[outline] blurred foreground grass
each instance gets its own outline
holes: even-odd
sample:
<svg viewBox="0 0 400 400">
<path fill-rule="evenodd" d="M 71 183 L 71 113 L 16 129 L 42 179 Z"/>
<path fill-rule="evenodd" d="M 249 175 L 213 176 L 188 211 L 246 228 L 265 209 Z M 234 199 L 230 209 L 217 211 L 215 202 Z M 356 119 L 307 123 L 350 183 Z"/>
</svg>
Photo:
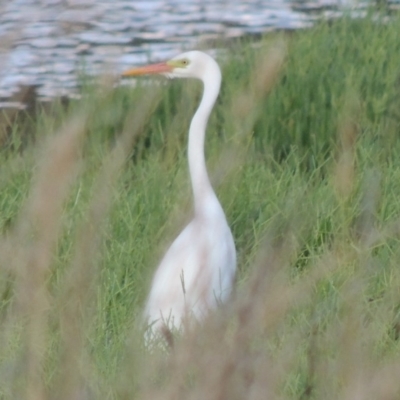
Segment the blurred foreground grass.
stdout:
<svg viewBox="0 0 400 400">
<path fill-rule="evenodd" d="M 2 168 L 0 178 L 0 296 L 0 398 L 43 399 L 179 399 L 395 399 L 399 398 L 400 274 L 400 157 L 400 62 L 399 19 L 382 25 L 369 18 L 357 22 L 345 19 L 294 34 L 269 36 L 259 43 L 236 45 L 221 62 L 224 76 L 222 92 L 209 124 L 206 148 L 209 170 L 235 236 L 239 259 L 237 290 L 230 304 L 176 342 L 170 353 L 144 350 L 139 317 L 151 275 L 166 246 L 191 216 L 191 200 L 186 154 L 188 124 L 202 92 L 198 82 L 175 81 L 149 87 L 143 80 L 134 88 L 121 87 L 111 90 L 109 83 L 85 89 L 85 99 L 66 108 L 54 104 L 51 114 L 38 110 L 26 134 L 27 124 L 15 124 L 0 155 Z"/>
</svg>

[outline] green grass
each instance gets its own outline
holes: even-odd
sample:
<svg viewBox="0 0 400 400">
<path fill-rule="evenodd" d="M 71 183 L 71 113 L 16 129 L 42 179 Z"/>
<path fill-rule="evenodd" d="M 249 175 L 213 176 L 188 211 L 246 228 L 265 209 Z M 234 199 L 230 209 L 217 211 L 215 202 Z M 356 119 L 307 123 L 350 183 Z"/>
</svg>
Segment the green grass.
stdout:
<svg viewBox="0 0 400 400">
<path fill-rule="evenodd" d="M 77 393 L 87 393 L 87 398 L 117 399 L 138 398 L 252 398 L 267 398 L 312 399 L 397 398 L 400 389 L 396 377 L 400 367 L 399 320 L 400 248 L 399 244 L 400 188 L 400 62 L 399 19 L 380 25 L 371 18 L 355 21 L 344 19 L 305 31 L 268 36 L 258 43 L 236 43 L 221 62 L 224 80 L 221 94 L 209 123 L 206 147 L 209 170 L 234 235 L 238 253 L 237 295 L 230 308 L 183 338 L 170 354 L 147 353 L 141 343 L 140 314 L 153 271 L 164 250 L 191 215 L 191 197 L 186 157 L 187 127 L 202 90 L 198 82 L 174 81 L 161 85 L 154 102 L 146 104 L 153 87 L 140 83 L 134 88 L 87 87 L 85 99 L 64 108 L 55 104 L 51 112 L 38 111 L 28 128 L 33 140 L 25 140 L 27 124 L 15 125 L 8 146 L 1 151 L 0 200 L 1 257 L 0 284 L 0 398 L 77 398 Z M 49 157 L 65 137 L 61 150 L 71 147 L 71 161 Z M 85 127 L 81 135 L 69 140 L 80 129 L 70 121 L 81 114 Z M 115 145 L 126 140 L 136 130 L 135 144 L 123 146 L 119 154 Z M 45 209 L 34 208 L 35 194 Z M 40 189 L 41 178 L 51 189 Z M 138 122 L 147 111 L 152 116 Z M 134 115 L 141 103 L 144 110 Z"/>
</svg>

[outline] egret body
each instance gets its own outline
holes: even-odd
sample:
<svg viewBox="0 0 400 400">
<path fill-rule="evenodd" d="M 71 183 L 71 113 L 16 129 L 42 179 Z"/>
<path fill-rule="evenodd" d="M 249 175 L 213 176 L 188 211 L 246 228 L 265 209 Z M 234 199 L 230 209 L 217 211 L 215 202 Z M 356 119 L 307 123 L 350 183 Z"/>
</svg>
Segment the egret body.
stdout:
<svg viewBox="0 0 400 400">
<path fill-rule="evenodd" d="M 124 77 L 148 74 L 161 74 L 171 78 L 195 78 L 203 81 L 204 91 L 200 104 L 192 119 L 189 130 L 188 151 L 189 168 L 194 199 L 194 217 L 173 242 L 160 263 L 154 275 L 144 311 L 144 318 L 154 331 L 160 329 L 164 326 L 179 328 L 189 319 L 201 320 L 221 302 L 225 302 L 231 293 L 236 269 L 236 253 L 233 237 L 224 213 L 210 182 L 205 163 L 204 144 L 206 128 L 209 117 L 219 93 L 221 81 L 221 72 L 217 63 L 211 56 L 199 51 L 191 51 L 182 54 L 166 62 L 133 69 L 123 72 Z"/>
</svg>

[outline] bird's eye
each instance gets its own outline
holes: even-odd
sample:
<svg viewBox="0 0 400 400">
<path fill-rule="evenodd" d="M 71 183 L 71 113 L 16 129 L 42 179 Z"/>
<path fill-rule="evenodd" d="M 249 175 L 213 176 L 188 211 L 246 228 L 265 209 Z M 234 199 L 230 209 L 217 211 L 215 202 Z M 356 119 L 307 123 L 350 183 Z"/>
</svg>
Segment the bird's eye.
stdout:
<svg viewBox="0 0 400 400">
<path fill-rule="evenodd" d="M 181 62 L 182 66 L 187 66 L 189 64 L 189 60 L 185 59 L 182 59 Z"/>
</svg>

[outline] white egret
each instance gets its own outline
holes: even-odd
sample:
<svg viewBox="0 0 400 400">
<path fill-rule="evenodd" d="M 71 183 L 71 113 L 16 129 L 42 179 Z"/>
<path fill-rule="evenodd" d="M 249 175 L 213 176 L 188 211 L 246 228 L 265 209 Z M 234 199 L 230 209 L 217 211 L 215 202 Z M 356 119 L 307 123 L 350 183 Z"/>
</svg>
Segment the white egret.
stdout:
<svg viewBox="0 0 400 400">
<path fill-rule="evenodd" d="M 206 168 L 204 149 L 205 132 L 208 119 L 219 93 L 221 81 L 221 72 L 217 63 L 211 56 L 199 51 L 189 51 L 165 62 L 127 70 L 121 75 L 128 77 L 149 74 L 161 74 L 171 78 L 198 78 L 204 83 L 204 90 L 201 102 L 190 124 L 188 147 L 188 159 L 194 202 L 194 217 L 170 246 L 155 272 L 143 316 L 153 332 L 160 330 L 165 326 L 180 329 L 188 318 L 203 319 L 211 309 L 216 308 L 219 303 L 227 300 L 233 286 L 236 269 L 236 252 L 233 237 L 222 208 L 211 185 Z"/>
</svg>

